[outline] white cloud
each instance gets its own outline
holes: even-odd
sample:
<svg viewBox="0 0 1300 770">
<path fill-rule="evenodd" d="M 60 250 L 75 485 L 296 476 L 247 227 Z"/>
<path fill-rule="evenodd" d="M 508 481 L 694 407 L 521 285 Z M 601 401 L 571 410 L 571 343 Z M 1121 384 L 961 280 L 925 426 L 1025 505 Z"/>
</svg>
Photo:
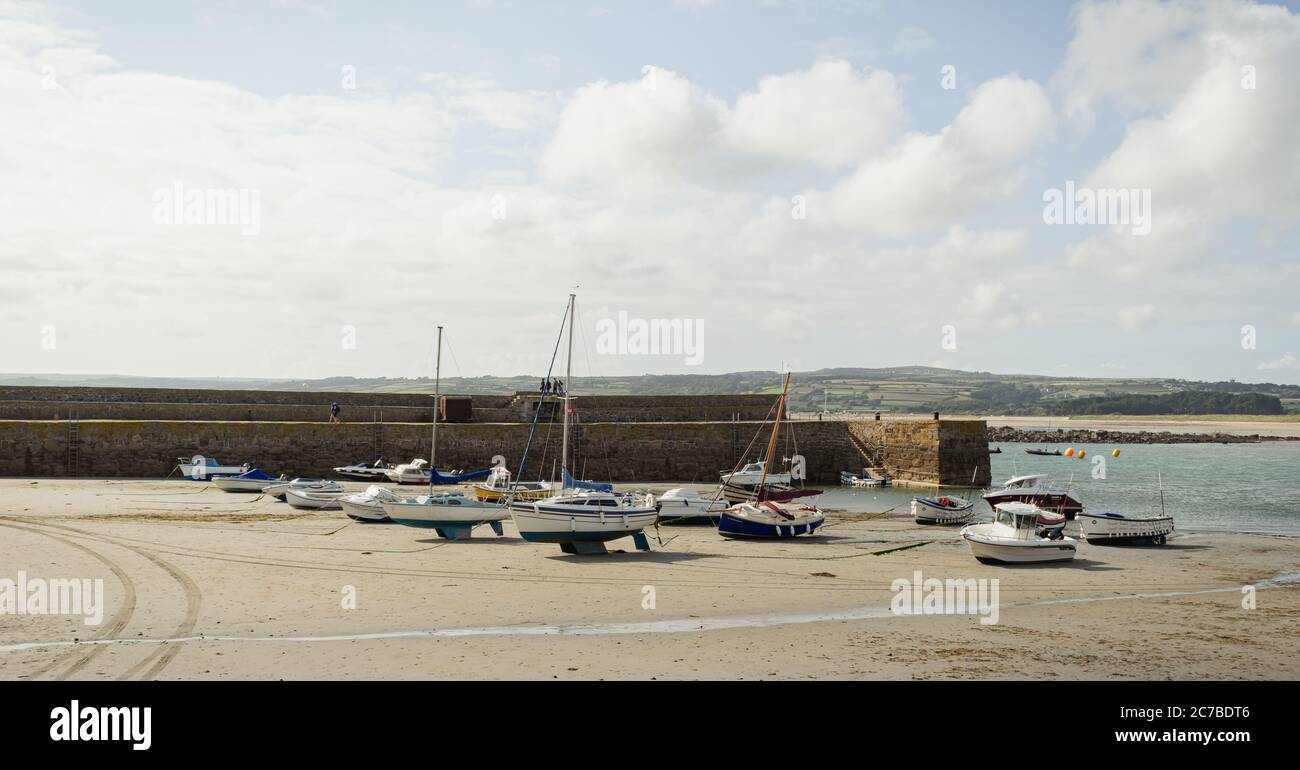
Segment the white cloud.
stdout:
<svg viewBox="0 0 1300 770">
<path fill-rule="evenodd" d="M 1262 363 L 1258 366 L 1258 370 L 1289 370 L 1297 368 L 1297 359 L 1295 355 L 1291 353 L 1286 353 L 1278 358 L 1268 362 Z"/>
<path fill-rule="evenodd" d="M 1118 319 L 1121 326 L 1130 332 L 1140 332 L 1149 327 L 1156 317 L 1156 310 L 1153 304 L 1143 304 L 1145 305 L 1126 307 L 1120 310 Z"/>
</svg>

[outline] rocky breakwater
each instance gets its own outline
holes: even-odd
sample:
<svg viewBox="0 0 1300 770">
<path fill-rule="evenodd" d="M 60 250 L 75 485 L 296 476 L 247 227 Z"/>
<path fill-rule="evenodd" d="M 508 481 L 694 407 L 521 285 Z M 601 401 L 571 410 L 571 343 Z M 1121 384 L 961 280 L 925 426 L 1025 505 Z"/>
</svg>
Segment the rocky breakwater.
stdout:
<svg viewBox="0 0 1300 770">
<path fill-rule="evenodd" d="M 1171 444 L 1194 443 L 1256 443 L 1268 441 L 1297 440 L 1293 437 L 1254 434 L 1240 435 L 1221 433 L 1185 433 L 1145 431 L 1076 429 L 1038 430 L 1023 429 L 1003 426 L 987 428 L 989 442 L 1015 442 L 1045 445 L 1088 444 Z"/>
</svg>

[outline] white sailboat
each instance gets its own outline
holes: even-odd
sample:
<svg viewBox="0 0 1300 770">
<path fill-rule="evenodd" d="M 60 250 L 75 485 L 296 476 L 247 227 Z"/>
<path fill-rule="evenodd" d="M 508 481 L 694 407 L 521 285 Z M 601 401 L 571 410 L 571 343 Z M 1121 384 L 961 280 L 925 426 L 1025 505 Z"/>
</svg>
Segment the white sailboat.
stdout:
<svg viewBox="0 0 1300 770">
<path fill-rule="evenodd" d="M 632 536 L 636 549 L 649 551 L 649 544 L 642 529 L 655 523 L 658 513 L 654 506 L 637 504 L 630 495 L 620 495 L 608 490 L 584 489 L 562 489 L 557 495 L 537 500 L 509 499 L 510 513 L 521 536 L 528 542 L 557 543 L 566 554 L 607 554 L 606 542 Z M 568 471 L 571 401 L 568 389 L 563 392 L 563 429 L 561 468 Z M 565 383 L 571 382 L 575 295 L 571 293 L 566 313 L 568 321 L 568 349 Z"/>
<path fill-rule="evenodd" d="M 435 405 L 431 435 L 431 463 L 428 477 L 429 495 L 411 499 L 382 500 L 381 505 L 388 518 L 401 525 L 434 529 L 439 536 L 447 539 L 458 540 L 470 537 L 475 526 L 487 522 L 498 536 L 504 533 L 500 522 L 509 517 L 509 512 L 504 505 L 482 502 L 458 491 L 434 493 L 434 476 L 432 469 L 436 467 L 437 428 L 440 409 Z M 438 326 L 435 378 L 435 404 L 440 403 L 440 374 L 442 326 Z"/>
</svg>

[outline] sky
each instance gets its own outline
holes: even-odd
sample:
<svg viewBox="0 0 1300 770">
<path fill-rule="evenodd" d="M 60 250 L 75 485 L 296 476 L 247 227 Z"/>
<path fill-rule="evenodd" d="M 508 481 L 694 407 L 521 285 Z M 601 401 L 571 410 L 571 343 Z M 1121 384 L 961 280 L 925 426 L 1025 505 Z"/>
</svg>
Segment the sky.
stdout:
<svg viewBox="0 0 1300 770">
<path fill-rule="evenodd" d="M 444 376 L 537 374 L 549 365 L 570 290 L 578 294 L 574 373 L 593 376 L 922 365 L 1006 373 L 1300 382 L 1300 8 L 1240 2 L 936 2 L 678 0 L 610 2 L 228 2 L 0 2 L 0 372 L 295 378 L 431 376 L 436 325 L 445 326 Z"/>
</svg>

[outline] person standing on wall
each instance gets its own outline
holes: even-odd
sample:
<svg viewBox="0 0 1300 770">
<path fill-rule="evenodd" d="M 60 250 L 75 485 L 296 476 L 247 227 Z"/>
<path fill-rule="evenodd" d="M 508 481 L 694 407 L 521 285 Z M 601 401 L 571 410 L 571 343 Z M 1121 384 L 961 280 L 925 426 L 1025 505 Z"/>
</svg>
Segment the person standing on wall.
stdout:
<svg viewBox="0 0 1300 770">
<path fill-rule="evenodd" d="M 341 421 L 338 416 L 340 412 L 340 405 L 336 402 L 332 402 L 330 408 L 330 423 L 340 423 Z"/>
</svg>

